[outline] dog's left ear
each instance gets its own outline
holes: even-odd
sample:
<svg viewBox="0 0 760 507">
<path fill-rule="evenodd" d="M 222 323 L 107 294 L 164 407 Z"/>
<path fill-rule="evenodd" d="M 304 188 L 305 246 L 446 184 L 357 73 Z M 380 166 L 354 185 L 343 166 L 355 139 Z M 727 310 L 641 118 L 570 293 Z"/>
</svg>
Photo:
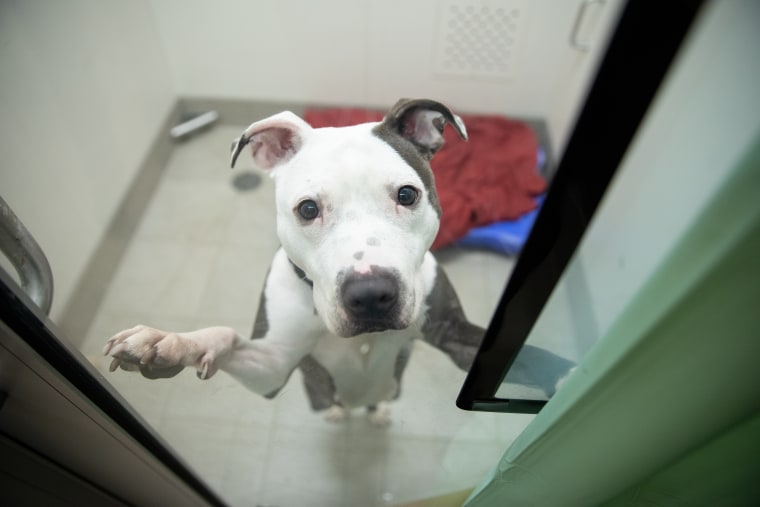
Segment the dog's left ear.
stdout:
<svg viewBox="0 0 760 507">
<path fill-rule="evenodd" d="M 467 140 L 467 132 L 462 119 L 443 104 L 429 99 L 400 99 L 391 109 L 385 117 L 381 125 L 385 126 L 413 143 L 424 157 L 429 160 L 444 145 L 443 131 L 446 124 L 451 124 L 462 139 Z"/>
<path fill-rule="evenodd" d="M 271 169 L 285 162 L 294 156 L 302 146 L 304 139 L 312 129 L 310 125 L 292 112 L 286 111 L 251 124 L 232 145 L 231 168 L 235 165 L 237 158 L 245 146 L 250 145 L 255 164 L 262 169 Z"/>
</svg>

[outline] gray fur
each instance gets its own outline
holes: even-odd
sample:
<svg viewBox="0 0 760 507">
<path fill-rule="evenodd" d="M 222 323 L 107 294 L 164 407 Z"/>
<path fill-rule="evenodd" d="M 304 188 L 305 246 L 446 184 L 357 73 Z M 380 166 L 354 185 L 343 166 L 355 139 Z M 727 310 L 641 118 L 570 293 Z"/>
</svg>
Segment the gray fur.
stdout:
<svg viewBox="0 0 760 507">
<path fill-rule="evenodd" d="M 461 130 L 452 111 L 444 105 L 435 101 L 424 99 L 401 99 L 394 105 L 381 123 L 372 129 L 373 134 L 389 144 L 419 176 L 428 192 L 429 200 L 440 218 L 442 212 L 435 185 L 433 173 L 428 163 L 440 146 L 426 146 L 415 143 L 413 138 L 406 130 L 405 120 L 414 110 L 423 109 L 436 111 L 442 114 L 442 122 L 433 126 L 441 133 L 446 123 L 452 124 L 463 139 L 467 138 L 465 132 Z"/>
<path fill-rule="evenodd" d="M 466 371 L 470 368 L 476 354 L 485 330 L 469 322 L 466 317 L 455 291 L 443 269 L 438 264 L 435 285 L 426 302 L 429 309 L 425 323 L 422 328 L 423 340 L 446 353 L 458 367 Z"/>
</svg>

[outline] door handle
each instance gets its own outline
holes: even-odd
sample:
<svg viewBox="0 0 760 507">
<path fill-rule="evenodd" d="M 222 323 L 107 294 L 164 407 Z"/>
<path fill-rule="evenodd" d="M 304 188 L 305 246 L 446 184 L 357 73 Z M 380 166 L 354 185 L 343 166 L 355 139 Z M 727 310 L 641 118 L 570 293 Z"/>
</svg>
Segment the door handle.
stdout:
<svg viewBox="0 0 760 507">
<path fill-rule="evenodd" d="M 51 308 L 53 292 L 53 277 L 49 263 L 42 250 L 29 232 L 4 200 L 0 196 L 0 249 L 10 261 L 18 273 L 22 288 L 42 311 L 47 315 Z"/>
<path fill-rule="evenodd" d="M 605 0 L 584 0 L 579 7 L 570 36 L 570 46 L 580 51 L 586 52 L 590 50 L 591 46 L 589 41 L 581 41 L 579 37 L 580 30 L 589 7 L 595 4 L 602 6 L 605 4 Z"/>
</svg>

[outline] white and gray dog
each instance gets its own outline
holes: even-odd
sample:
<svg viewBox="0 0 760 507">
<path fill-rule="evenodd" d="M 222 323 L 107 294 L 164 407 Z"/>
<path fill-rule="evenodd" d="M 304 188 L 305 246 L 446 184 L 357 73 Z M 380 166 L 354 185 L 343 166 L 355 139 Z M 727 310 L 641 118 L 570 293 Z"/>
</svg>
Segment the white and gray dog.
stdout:
<svg viewBox="0 0 760 507">
<path fill-rule="evenodd" d="M 414 339 L 422 339 L 445 352 L 462 369 L 469 368 L 484 331 L 467 321 L 453 288 L 429 249 L 438 231 L 441 212 L 429 161 L 443 144 L 442 130 L 449 123 L 464 140 L 468 139 L 464 123 L 446 105 L 430 100 L 399 100 L 380 123 L 367 123 L 348 127 L 315 129 L 293 113 L 283 112 L 251 124 L 233 144 L 231 165 L 247 145 L 257 166 L 270 172 L 275 181 L 277 230 L 282 245 L 274 257 L 261 297 L 252 338 L 247 341 L 229 327 L 213 327 L 187 332 L 168 332 L 141 325 L 119 332 L 108 341 L 103 352 L 114 357 L 110 367 L 140 372 L 148 378 L 170 378 L 186 367 L 196 368 L 199 379 L 208 379 L 221 369 L 251 390 L 269 398 L 275 395 L 296 368 L 302 369 L 308 396 L 314 410 L 329 409 L 328 418 L 340 419 L 353 407 L 367 407 L 371 421 L 385 425 L 389 420 L 386 402 L 396 397 Z"/>
</svg>

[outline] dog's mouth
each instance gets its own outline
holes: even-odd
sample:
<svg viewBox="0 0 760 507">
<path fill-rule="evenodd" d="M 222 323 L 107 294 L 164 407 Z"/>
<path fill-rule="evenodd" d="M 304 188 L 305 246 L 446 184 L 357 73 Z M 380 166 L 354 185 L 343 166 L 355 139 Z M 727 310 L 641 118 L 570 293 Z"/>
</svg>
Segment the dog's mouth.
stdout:
<svg viewBox="0 0 760 507">
<path fill-rule="evenodd" d="M 382 320 L 384 321 L 363 321 L 359 322 L 355 321 L 346 322 L 342 327 L 338 335 L 344 338 L 349 338 L 364 334 L 373 333 L 379 333 L 392 330 L 399 330 L 404 329 L 409 326 L 399 322 L 389 322 Z"/>
</svg>

